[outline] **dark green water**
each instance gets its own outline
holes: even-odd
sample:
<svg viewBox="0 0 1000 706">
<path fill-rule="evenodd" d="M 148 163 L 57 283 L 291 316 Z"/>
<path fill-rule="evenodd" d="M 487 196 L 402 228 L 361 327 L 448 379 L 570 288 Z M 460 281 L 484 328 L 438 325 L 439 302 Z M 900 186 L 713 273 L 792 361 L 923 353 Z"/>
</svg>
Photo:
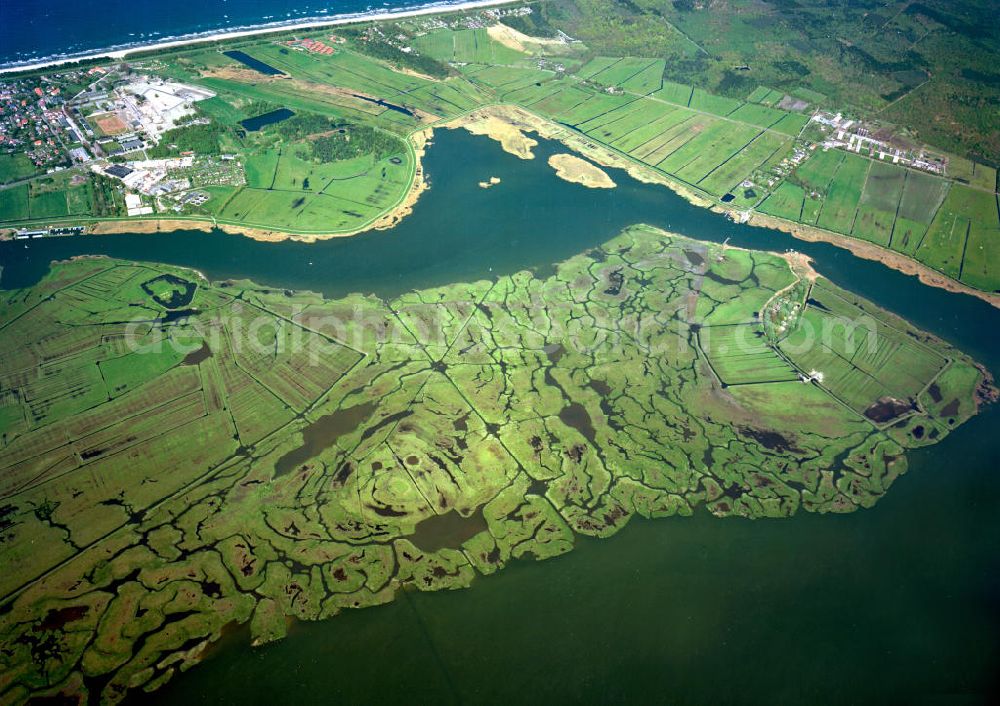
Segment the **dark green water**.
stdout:
<svg viewBox="0 0 1000 706">
<path fill-rule="evenodd" d="M 997 444 L 985 431 L 1000 422 L 996 409 L 931 450 L 914 456 L 911 469 L 873 510 L 845 516 L 800 515 L 785 521 L 718 520 L 704 512 L 693 518 L 635 522 L 608 540 L 581 540 L 573 552 L 549 562 L 517 562 L 464 592 L 407 593 L 386 606 L 343 614 L 325 622 L 297 624 L 284 642 L 251 650 L 247 633 L 230 636 L 228 646 L 154 696 L 155 703 L 616 703 L 728 704 L 988 704 L 998 659 L 1000 583 Z"/>
<path fill-rule="evenodd" d="M 240 125 L 249 132 L 254 132 L 258 131 L 264 127 L 281 122 L 294 116 L 294 112 L 286 108 L 281 108 L 244 120 L 240 121 Z"/>
<path fill-rule="evenodd" d="M 621 702 L 809 704 L 834 703 L 990 703 L 1000 654 L 1000 411 L 993 409 L 969 422 L 938 446 L 910 454 L 911 469 L 874 509 L 845 516 L 798 515 L 792 519 L 768 521 L 719 520 L 707 515 L 631 524 L 610 540 L 580 540 L 573 553 L 547 562 L 518 562 L 466 591 L 430 594 L 406 593 L 390 605 L 346 614 L 321 623 L 296 625 L 286 641 L 253 651 L 245 634 L 231 635 L 224 648 L 153 696 L 161 703 L 237 703 Z M 232 235 L 192 233 L 67 238 L 0 245 L 4 287 L 37 282 L 50 260 L 88 252 L 194 266 L 212 278 L 246 277 L 278 287 L 313 289 L 334 296 L 359 289 L 389 296 L 408 289 L 548 266 L 607 239 L 627 224 L 644 221 L 699 238 L 764 249 L 796 249 L 813 256 L 820 273 L 954 343 L 993 369 L 1000 370 L 1000 312 L 974 298 L 925 287 L 914 279 L 827 245 L 801 242 L 775 231 L 745 227 L 690 205 L 663 188 L 643 185 L 611 169 L 617 190 L 589 190 L 556 179 L 544 161 L 560 147 L 544 142 L 527 163 L 505 154 L 491 140 L 440 130 L 425 162 L 433 184 L 410 217 L 394 230 L 310 245 L 256 243 Z M 476 183 L 493 175 L 502 184 L 484 191 Z"/>
</svg>

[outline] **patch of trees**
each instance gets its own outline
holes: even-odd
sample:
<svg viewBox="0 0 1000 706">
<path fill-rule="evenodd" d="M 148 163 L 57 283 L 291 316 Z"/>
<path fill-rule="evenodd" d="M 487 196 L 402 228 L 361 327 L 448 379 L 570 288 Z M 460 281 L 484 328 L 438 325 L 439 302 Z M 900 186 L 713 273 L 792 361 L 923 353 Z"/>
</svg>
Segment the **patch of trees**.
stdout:
<svg viewBox="0 0 1000 706">
<path fill-rule="evenodd" d="M 904 59 L 895 61 L 882 61 L 860 47 L 853 45 L 848 46 L 841 46 L 841 56 L 846 61 L 853 61 L 865 71 L 883 73 L 910 71 L 927 65 L 926 60 L 918 53 L 911 50 L 906 53 Z"/>
<path fill-rule="evenodd" d="M 639 15 L 645 14 L 643 9 L 631 0 L 614 0 L 614 2 L 626 8 L 634 14 Z"/>
<path fill-rule="evenodd" d="M 504 24 L 514 29 L 530 36 L 543 37 L 557 37 L 557 30 L 549 22 L 544 5 L 534 6 L 532 13 L 528 15 L 514 16 L 509 16 L 505 17 L 500 21 Z"/>
<path fill-rule="evenodd" d="M 544 6 L 548 21 L 575 38 L 582 40 L 596 55 L 615 56 L 657 57 L 667 59 L 668 63 L 683 59 L 692 53 L 692 43 L 667 20 L 664 11 L 674 12 L 670 0 L 549 0 Z M 688 75 L 686 83 L 692 79 Z"/>
<path fill-rule="evenodd" d="M 118 215 L 119 208 L 116 208 L 114 194 L 117 184 L 116 180 L 101 174 L 92 174 L 93 186 L 92 192 L 93 196 L 93 215 L 97 216 L 114 215 Z"/>
<path fill-rule="evenodd" d="M 724 72 L 723 77 L 717 86 L 716 91 L 723 95 L 742 99 L 755 89 L 758 85 L 755 80 L 745 74 L 729 69 Z"/>
<path fill-rule="evenodd" d="M 960 3 L 953 5 L 944 5 L 950 9 L 963 9 L 971 16 L 967 19 L 946 13 L 919 2 L 914 2 L 907 6 L 903 12 L 912 16 L 922 15 L 960 34 L 973 39 L 985 39 L 992 38 L 995 31 L 995 9 L 990 10 L 990 4 L 986 3 L 984 7 L 980 8 Z M 990 30 L 991 25 L 994 30 Z"/>
<path fill-rule="evenodd" d="M 1000 74 L 983 72 L 970 68 L 963 68 L 960 73 L 962 78 L 969 81 L 983 84 L 995 88 L 1000 88 Z"/>
<path fill-rule="evenodd" d="M 793 59 L 786 59 L 777 61 L 772 64 L 775 69 L 783 74 L 789 75 L 790 74 L 801 77 L 807 76 L 811 73 L 810 69 L 805 65 L 798 61 Z"/>
<path fill-rule="evenodd" d="M 355 124 L 313 113 L 299 112 L 292 118 L 265 128 L 278 133 L 287 141 L 303 140 L 303 144 L 309 148 L 311 159 L 321 162 L 328 162 L 349 159 L 366 154 L 373 154 L 378 159 L 403 152 L 405 148 L 400 138 L 366 125 Z M 307 140 L 311 136 L 317 136 Z"/>
<path fill-rule="evenodd" d="M 407 53 L 388 43 L 379 39 L 365 41 L 360 38 L 364 32 L 359 28 L 346 28 L 339 31 L 341 35 L 354 40 L 353 44 L 356 49 L 372 57 L 383 60 L 398 67 L 407 68 L 435 78 L 445 78 L 450 75 L 449 67 L 444 63 L 430 57 L 414 52 Z M 387 33 L 395 30 L 391 27 L 386 27 Z"/>
<path fill-rule="evenodd" d="M 238 112 L 243 119 L 268 113 L 279 109 L 283 106 L 268 101 L 255 99 L 238 108 L 234 106 L 234 110 Z"/>
<path fill-rule="evenodd" d="M 339 127 L 340 123 L 322 115 L 311 113 L 299 112 L 293 117 L 266 127 L 264 129 L 276 132 L 283 137 L 289 140 L 299 139 L 311 135 L 330 131 Z"/>
<path fill-rule="evenodd" d="M 664 71 L 664 79 L 686 84 L 693 82 L 691 78 L 708 70 L 709 66 L 708 60 L 701 54 L 691 58 L 681 59 L 667 62 Z"/>
<path fill-rule="evenodd" d="M 341 126 L 330 134 L 319 137 L 312 141 L 312 158 L 321 162 L 329 162 L 348 159 L 367 154 L 373 154 L 376 160 L 401 152 L 404 148 L 399 138 L 367 126 L 348 124 Z"/>
<path fill-rule="evenodd" d="M 158 144 L 147 151 L 151 158 L 166 158 L 190 151 L 202 155 L 215 155 L 221 152 L 219 138 L 226 128 L 213 123 L 192 125 L 176 128 L 163 134 Z"/>
</svg>

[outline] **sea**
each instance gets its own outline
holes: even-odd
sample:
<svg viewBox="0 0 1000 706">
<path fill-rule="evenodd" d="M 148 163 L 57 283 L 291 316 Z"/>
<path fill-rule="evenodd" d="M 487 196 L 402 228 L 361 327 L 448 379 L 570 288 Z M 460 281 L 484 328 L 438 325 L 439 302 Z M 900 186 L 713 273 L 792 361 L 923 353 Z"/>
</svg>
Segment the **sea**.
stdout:
<svg viewBox="0 0 1000 706">
<path fill-rule="evenodd" d="M 634 521 L 608 540 L 578 538 L 574 551 L 548 561 L 519 560 L 463 591 L 401 592 L 392 603 L 292 626 L 285 641 L 252 649 L 247 628 L 231 632 L 197 667 L 176 676 L 159 692 L 133 694 L 131 704 L 301 704 L 526 703 L 825 704 L 996 704 L 1000 638 L 1000 406 L 994 404 L 936 445 L 908 452 L 909 469 L 873 508 L 845 515 L 799 513 L 790 519 L 719 519 L 700 509 L 694 516 Z M 411 289 L 492 278 L 526 269 L 544 277 L 553 264 L 612 238 L 625 225 L 642 221 L 703 240 L 776 251 L 794 249 L 811 256 L 820 274 L 956 345 L 994 371 L 1000 371 L 1000 311 L 977 298 L 925 286 L 914 278 L 825 243 L 801 242 L 782 232 L 739 224 L 688 203 L 662 186 L 637 183 L 621 170 L 607 169 L 619 187 L 600 191 L 561 181 L 547 165 L 548 157 L 566 148 L 541 138 L 531 161 L 509 156 L 490 138 L 438 129 L 423 163 L 431 186 L 397 228 L 315 243 L 263 243 L 224 233 L 183 232 L 61 237 L 0 243 L 1 288 L 29 286 L 43 276 L 52 261 L 89 253 L 190 266 L 212 279 L 247 278 L 278 288 L 310 289 L 335 298 L 355 290 L 390 298 Z M 502 183 L 485 191 L 476 184 L 493 175 Z"/>
<path fill-rule="evenodd" d="M 432 5 L 446 6 L 453 3 L 447 1 L 413 0 L 394 0 L 390 3 L 367 0 L 339 0 L 332 2 L 302 2 L 297 0 L 105 0 L 95 3 L 71 0 L 1 0 L 0 5 L 0 68 L 16 65 L 84 55 L 91 53 L 228 30 L 244 29 L 270 24 L 329 18 L 357 13 L 390 11 Z"/>
</svg>

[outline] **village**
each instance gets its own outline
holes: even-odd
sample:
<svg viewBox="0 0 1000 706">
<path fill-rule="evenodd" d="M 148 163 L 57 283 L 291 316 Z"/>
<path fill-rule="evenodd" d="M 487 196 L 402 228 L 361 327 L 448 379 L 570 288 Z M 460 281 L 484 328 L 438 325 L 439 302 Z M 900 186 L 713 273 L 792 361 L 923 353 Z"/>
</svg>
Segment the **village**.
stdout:
<svg viewBox="0 0 1000 706">
<path fill-rule="evenodd" d="M 124 64 L 111 68 L 97 67 L 39 79 L 21 79 L 0 85 L 0 146 L 6 154 L 0 182 L 8 184 L 42 174 L 52 174 L 76 167 L 85 167 L 90 173 L 118 182 L 126 213 L 130 217 L 170 211 L 180 213 L 190 206 L 199 206 L 210 197 L 205 191 L 191 190 L 206 185 L 241 185 L 246 182 L 242 165 L 235 155 L 198 155 L 190 153 L 174 158 L 158 159 L 149 157 L 148 151 L 159 144 L 171 130 L 210 122 L 196 111 L 196 103 L 216 95 L 206 89 L 146 75 Z M 21 235 L 31 236 L 71 234 L 60 229 L 25 230 Z M 85 178 L 79 172 L 73 180 Z"/>
<path fill-rule="evenodd" d="M 76 71 L 57 76 L 9 81 L 0 84 L 0 155 L 4 156 L 5 168 L 0 171 L 0 183 L 5 183 L 39 174 L 63 169 L 72 165 L 74 160 L 73 151 L 80 143 L 80 136 L 63 111 L 68 93 L 88 80 L 88 72 Z"/>
<path fill-rule="evenodd" d="M 915 146 L 895 135 L 890 128 L 846 117 L 840 113 L 833 114 L 826 111 L 818 110 L 811 116 L 811 121 L 829 136 L 821 142 L 825 148 L 831 147 L 841 149 L 877 159 L 943 176 L 947 174 L 947 157 L 931 151 L 924 146 Z"/>
</svg>

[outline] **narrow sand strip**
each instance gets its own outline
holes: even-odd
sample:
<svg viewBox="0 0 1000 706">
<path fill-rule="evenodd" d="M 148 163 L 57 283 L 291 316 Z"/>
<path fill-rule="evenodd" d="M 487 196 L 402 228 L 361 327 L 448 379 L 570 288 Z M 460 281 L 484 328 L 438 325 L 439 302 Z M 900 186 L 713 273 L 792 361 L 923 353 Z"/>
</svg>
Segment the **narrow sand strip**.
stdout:
<svg viewBox="0 0 1000 706">
<path fill-rule="evenodd" d="M 101 59 L 117 60 L 136 53 L 203 43 L 221 41 L 295 30 L 312 29 L 365 22 L 395 20 L 406 18 L 479 9 L 511 3 L 516 0 L 466 0 L 462 2 L 430 4 L 411 9 L 402 9 L 394 11 L 376 11 L 348 14 L 326 18 L 315 18 L 299 21 L 267 23 L 260 25 L 192 35 L 120 48 L 110 48 L 79 55 L 70 55 L 37 62 L 0 67 L 0 75 L 66 65 Z"/>
</svg>

